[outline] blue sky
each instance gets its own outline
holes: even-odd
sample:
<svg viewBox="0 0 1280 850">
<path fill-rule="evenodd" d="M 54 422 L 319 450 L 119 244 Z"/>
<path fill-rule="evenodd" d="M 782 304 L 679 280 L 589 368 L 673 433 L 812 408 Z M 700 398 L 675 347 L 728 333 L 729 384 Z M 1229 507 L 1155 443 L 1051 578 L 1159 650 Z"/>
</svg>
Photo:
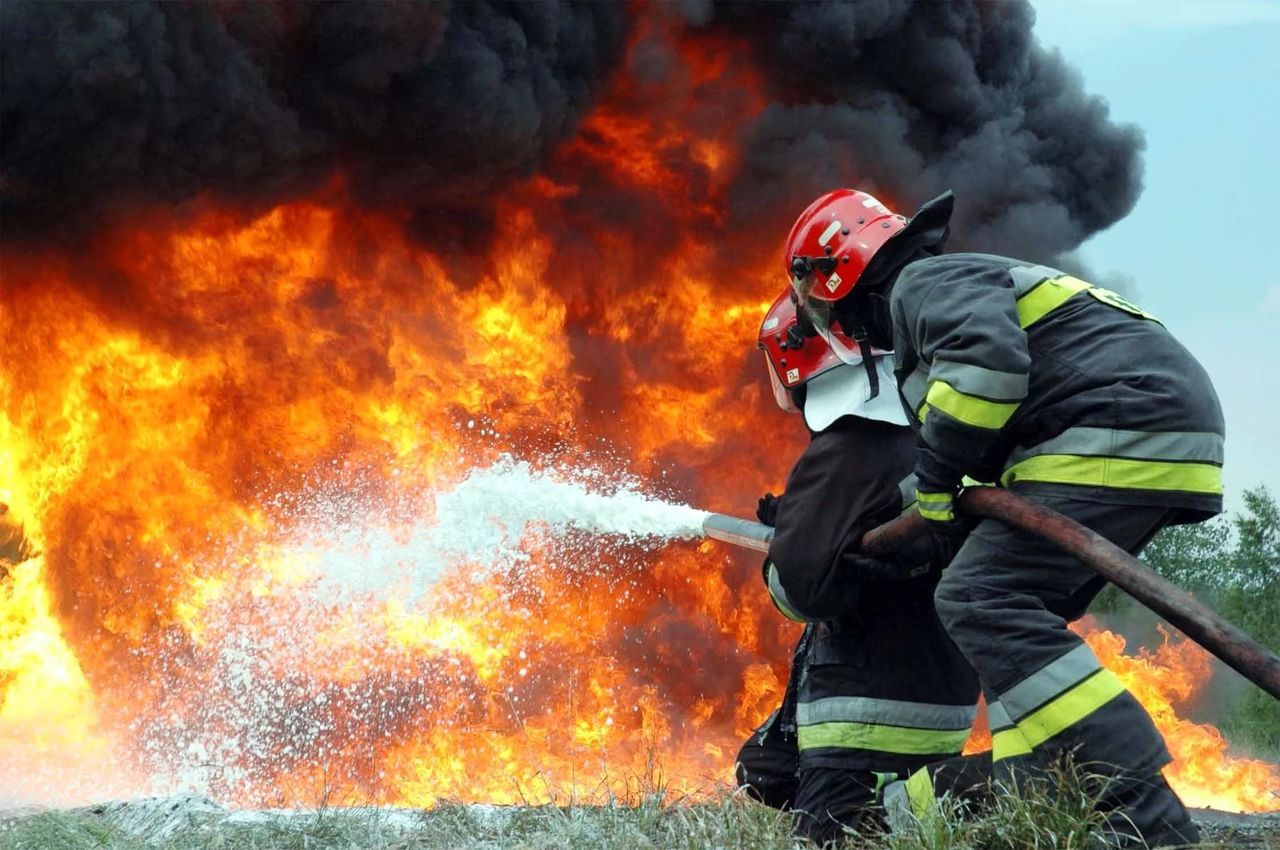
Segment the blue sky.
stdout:
<svg viewBox="0 0 1280 850">
<path fill-rule="evenodd" d="M 1036 32 L 1044 45 L 1058 48 L 1083 74 L 1088 90 L 1109 100 L 1114 119 L 1139 125 L 1146 134 L 1145 189 L 1131 215 L 1083 245 L 1081 255 L 1091 267 L 1106 275 L 1120 272 L 1134 281 L 1128 290 L 1141 306 L 1160 317 L 1209 370 L 1223 403 L 1227 424 L 1226 485 L 1229 509 L 1239 509 L 1242 490 L 1263 482 L 1280 496 L 1280 308 L 1280 0 L 1032 0 L 1037 12 Z"/>
</svg>

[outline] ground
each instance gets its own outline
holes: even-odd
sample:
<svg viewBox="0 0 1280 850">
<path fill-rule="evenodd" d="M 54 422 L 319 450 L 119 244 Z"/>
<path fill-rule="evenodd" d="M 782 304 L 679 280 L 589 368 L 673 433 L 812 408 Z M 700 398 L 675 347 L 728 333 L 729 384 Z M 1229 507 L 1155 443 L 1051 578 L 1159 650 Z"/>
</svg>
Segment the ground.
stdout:
<svg viewBox="0 0 1280 850">
<path fill-rule="evenodd" d="M 554 848 L 758 848 L 768 850 L 809 846 L 792 839 L 786 816 L 731 794 L 717 803 L 670 805 L 656 800 L 639 806 L 511 807 L 444 805 L 432 810 L 331 808 L 305 812 L 230 812 L 199 796 L 111 803 L 96 807 L 58 811 L 11 811 L 0 815 L 0 848 L 16 850 L 348 850 L 426 850 L 430 848 L 476 848 L 480 850 L 538 850 Z M 1064 812 L 1035 813 L 1032 806 L 1018 805 L 972 828 L 946 822 L 920 829 L 919 835 L 848 843 L 851 848 L 884 847 L 888 850 L 1010 850 L 1035 845 L 1050 850 L 1086 847 L 1087 831 L 1053 820 Z M 1200 812 L 1196 815 L 1206 832 L 1206 848 L 1254 848 L 1280 850 L 1280 814 L 1253 816 Z M 1029 815 L 1041 818 L 1032 836 L 1023 820 Z"/>
</svg>

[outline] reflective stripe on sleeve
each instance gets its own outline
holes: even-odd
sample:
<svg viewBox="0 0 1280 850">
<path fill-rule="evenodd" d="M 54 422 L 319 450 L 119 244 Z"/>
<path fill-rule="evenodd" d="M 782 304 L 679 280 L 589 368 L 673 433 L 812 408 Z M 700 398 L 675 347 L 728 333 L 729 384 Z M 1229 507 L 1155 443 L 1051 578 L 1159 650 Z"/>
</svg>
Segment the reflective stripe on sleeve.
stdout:
<svg viewBox="0 0 1280 850">
<path fill-rule="evenodd" d="M 1065 273 L 1061 271 L 1044 265 L 1014 266 L 1008 271 L 1014 283 L 1016 297 L 1021 297 L 1045 280 L 1060 277 Z"/>
<path fill-rule="evenodd" d="M 1027 394 L 1029 377 L 1027 373 L 1017 373 L 1005 372 L 975 365 L 953 361 L 939 357 L 934 360 L 929 372 L 930 381 L 944 381 L 953 388 L 968 395 L 996 402 L 1021 402 Z"/>
<path fill-rule="evenodd" d="M 1035 324 L 1080 292 L 1087 292 L 1095 299 L 1109 306 L 1142 318 L 1160 323 L 1157 318 L 1113 291 L 1098 287 L 1077 278 L 1043 266 L 1030 267 L 1016 267 L 1009 271 L 1015 282 L 1016 304 L 1020 326 L 1025 329 Z"/>
<path fill-rule="evenodd" d="M 901 500 L 901 511 L 904 512 L 916 504 L 917 498 L 916 490 L 917 484 L 917 479 L 914 473 L 908 475 L 899 482 L 899 488 Z"/>
<path fill-rule="evenodd" d="M 1024 330 L 1035 324 L 1077 294 L 1090 288 L 1091 284 L 1069 275 L 1062 275 L 1040 281 L 1024 293 L 1017 295 L 1016 306 L 1020 325 Z"/>
<path fill-rule="evenodd" d="M 771 561 L 767 568 L 767 588 L 772 601 L 777 609 L 788 619 L 799 622 L 804 622 L 805 618 L 795 611 L 780 583 L 775 565 Z"/>
<path fill-rule="evenodd" d="M 926 398 L 926 413 L 921 418 L 922 423 L 927 416 L 927 408 L 936 408 L 967 425 L 988 430 L 998 430 L 1004 426 L 1018 407 L 1018 402 L 1008 402 L 994 401 L 961 392 L 945 381 L 935 380 L 930 384 Z"/>
<path fill-rule="evenodd" d="M 928 387 L 928 368 L 922 364 L 912 371 L 901 384 L 901 394 L 913 416 L 919 419 L 924 408 L 925 397 Z"/>
<path fill-rule="evenodd" d="M 932 493 L 917 491 L 917 507 L 921 516 L 930 521 L 947 522 L 954 519 L 953 500 L 953 494 L 948 492 L 940 493 Z"/>
</svg>

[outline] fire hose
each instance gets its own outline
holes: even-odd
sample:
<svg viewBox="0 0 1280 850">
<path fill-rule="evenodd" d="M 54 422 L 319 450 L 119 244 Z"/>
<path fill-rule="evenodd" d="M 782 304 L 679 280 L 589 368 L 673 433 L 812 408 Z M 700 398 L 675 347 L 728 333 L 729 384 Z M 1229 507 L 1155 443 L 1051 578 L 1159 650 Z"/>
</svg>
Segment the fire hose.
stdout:
<svg viewBox="0 0 1280 850">
<path fill-rule="evenodd" d="M 1116 585 L 1276 699 L 1280 699 L 1280 658 L 1183 590 L 1164 580 L 1138 559 L 1096 533 L 1060 513 L 1032 503 L 1003 488 L 981 487 L 966 489 L 957 506 L 969 516 L 991 518 L 1053 542 Z M 925 521 L 913 510 L 892 521 L 867 532 L 862 539 L 859 551 L 874 557 L 890 554 L 928 531 Z M 719 514 L 709 514 L 702 527 L 707 537 L 767 553 L 774 529 L 763 524 Z"/>
</svg>

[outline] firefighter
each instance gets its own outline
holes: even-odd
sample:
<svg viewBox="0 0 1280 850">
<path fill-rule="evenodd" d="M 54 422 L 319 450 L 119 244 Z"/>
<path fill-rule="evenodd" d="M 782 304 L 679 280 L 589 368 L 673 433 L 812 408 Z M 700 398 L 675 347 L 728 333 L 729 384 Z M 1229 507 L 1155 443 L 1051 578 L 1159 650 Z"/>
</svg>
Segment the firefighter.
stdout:
<svg viewBox="0 0 1280 850">
<path fill-rule="evenodd" d="M 1119 295 L 1047 266 L 1000 256 L 941 252 L 954 204 L 949 192 L 927 203 L 908 221 L 868 194 L 846 189 L 825 194 L 804 210 L 788 237 L 785 265 L 805 314 L 847 362 L 857 360 L 858 347 L 842 343 L 852 335 L 893 350 L 900 395 L 918 436 L 915 465 L 920 514 L 942 538 L 962 529 L 952 507 L 964 475 L 997 483 L 1080 522 L 1135 555 L 1164 526 L 1206 520 L 1222 511 L 1223 417 L 1214 389 L 1203 368 L 1157 319 Z M 1011 780 L 1037 775 L 1067 757 L 1107 777 L 1100 801 L 1112 842 L 1122 846 L 1144 839 L 1154 846 L 1196 841 L 1198 832 L 1160 772 L 1171 757 L 1146 711 L 1066 625 L 1082 615 L 1105 582 L 1073 557 L 1034 535 L 985 519 L 972 529 L 935 590 L 936 609 L 948 632 L 978 672 L 990 711 L 996 775 Z"/>
<path fill-rule="evenodd" d="M 760 339 L 775 399 L 784 410 L 802 414 L 812 439 L 789 474 L 783 497 L 761 499 L 759 517 L 777 528 L 763 571 L 772 601 L 785 616 L 807 624 L 794 660 L 791 683 L 782 708 L 749 740 L 740 755 L 739 779 L 768 803 L 794 809 L 797 832 L 822 843 L 837 839 L 844 830 L 880 822 L 877 812 L 882 786 L 928 763 L 960 753 L 976 714 L 977 677 L 937 621 L 932 601 L 941 556 L 931 540 L 887 562 L 858 555 L 855 544 L 866 530 L 896 517 L 916 499 L 910 476 L 915 441 L 898 401 L 887 353 L 861 346 L 862 355 L 853 365 L 841 361 L 822 338 L 804 333 L 789 289 L 773 305 L 761 326 Z"/>
</svg>

